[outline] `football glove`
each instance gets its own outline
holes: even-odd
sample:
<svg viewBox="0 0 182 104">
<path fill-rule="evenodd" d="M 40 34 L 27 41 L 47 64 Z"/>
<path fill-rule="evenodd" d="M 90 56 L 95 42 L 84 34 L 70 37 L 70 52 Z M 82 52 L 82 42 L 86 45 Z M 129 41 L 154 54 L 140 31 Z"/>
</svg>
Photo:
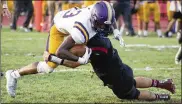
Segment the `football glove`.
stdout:
<svg viewBox="0 0 182 104">
<path fill-rule="evenodd" d="M 114 39 L 118 40 L 121 46 L 125 46 L 125 44 L 120 32 L 119 31 L 118 29 L 114 29 L 113 34 L 114 32 Z"/>
<path fill-rule="evenodd" d="M 84 55 L 82 56 L 84 57 L 79 57 L 78 62 L 78 63 L 83 64 L 87 64 L 89 61 L 90 56 L 92 52 L 92 50 L 90 48 L 86 47 L 86 51 Z"/>
</svg>

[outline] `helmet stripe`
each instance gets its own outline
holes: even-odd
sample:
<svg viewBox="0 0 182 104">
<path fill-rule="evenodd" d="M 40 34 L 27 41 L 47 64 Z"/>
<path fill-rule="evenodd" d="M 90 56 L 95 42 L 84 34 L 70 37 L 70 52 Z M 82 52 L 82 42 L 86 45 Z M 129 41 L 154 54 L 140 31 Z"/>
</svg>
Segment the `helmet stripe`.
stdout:
<svg viewBox="0 0 182 104">
<path fill-rule="evenodd" d="M 112 16 L 112 8 L 110 4 L 108 3 L 110 2 L 102 1 L 106 4 L 108 12 L 108 16 L 107 21 L 111 22 Z"/>
</svg>

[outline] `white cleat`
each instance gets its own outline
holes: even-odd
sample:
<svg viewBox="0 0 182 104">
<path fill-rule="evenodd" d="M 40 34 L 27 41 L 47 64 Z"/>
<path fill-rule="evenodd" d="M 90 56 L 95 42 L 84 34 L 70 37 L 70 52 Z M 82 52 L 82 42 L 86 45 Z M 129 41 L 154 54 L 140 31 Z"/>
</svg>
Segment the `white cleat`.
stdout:
<svg viewBox="0 0 182 104">
<path fill-rule="evenodd" d="M 17 79 L 13 78 L 11 75 L 11 74 L 13 71 L 14 70 L 9 70 L 5 73 L 7 74 L 5 75 L 7 83 L 6 84 L 6 88 L 9 95 L 14 98 L 16 94 L 15 91 L 16 93 Z"/>
</svg>

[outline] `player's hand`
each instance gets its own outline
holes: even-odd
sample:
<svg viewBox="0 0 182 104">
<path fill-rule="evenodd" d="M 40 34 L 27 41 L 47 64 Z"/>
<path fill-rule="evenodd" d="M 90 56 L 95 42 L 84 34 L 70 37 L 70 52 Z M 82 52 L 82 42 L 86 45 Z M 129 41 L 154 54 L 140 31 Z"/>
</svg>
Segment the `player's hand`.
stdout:
<svg viewBox="0 0 182 104">
<path fill-rule="evenodd" d="M 45 51 L 44 52 L 43 57 L 44 61 L 48 61 L 50 54 L 49 52 Z"/>
<path fill-rule="evenodd" d="M 78 62 L 81 64 L 87 64 L 89 61 L 90 56 L 92 52 L 92 50 L 90 48 L 86 47 L 86 51 L 84 55 L 82 56 L 84 57 L 79 57 Z"/>
<path fill-rule="evenodd" d="M 120 32 L 118 31 L 120 30 L 116 29 L 112 32 L 114 32 L 114 39 L 118 40 L 121 46 L 125 46 L 125 44 Z"/>
<path fill-rule="evenodd" d="M 8 16 L 6 17 L 11 18 L 11 14 L 9 10 L 7 9 L 9 8 L 3 8 L 3 16 Z"/>
<path fill-rule="evenodd" d="M 118 29 L 114 29 L 113 34 L 114 32 L 114 39 L 118 40 L 118 42 L 120 37 L 121 35 L 121 34 Z"/>
</svg>

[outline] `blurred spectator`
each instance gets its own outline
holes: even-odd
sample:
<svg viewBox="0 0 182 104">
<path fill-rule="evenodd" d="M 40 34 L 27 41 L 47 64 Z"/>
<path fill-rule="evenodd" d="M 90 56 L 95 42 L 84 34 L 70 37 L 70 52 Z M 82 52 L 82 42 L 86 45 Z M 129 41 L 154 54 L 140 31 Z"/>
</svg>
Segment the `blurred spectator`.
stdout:
<svg viewBox="0 0 182 104">
<path fill-rule="evenodd" d="M 1 29 L 1 25 L 2 19 L 1 20 L 2 17 L 1 16 L 7 16 L 9 19 L 11 16 L 11 14 L 8 8 L 7 1 L 5 0 L 4 1 L 0 1 L 0 27 Z"/>
<path fill-rule="evenodd" d="M 47 3 L 48 9 L 47 7 L 48 11 L 49 18 L 48 21 L 48 28 L 50 28 L 53 22 L 53 20 L 55 13 L 61 10 L 61 3 L 66 1 L 56 1 L 48 0 Z M 46 15 L 46 13 L 44 13 L 44 17 Z M 44 10 L 45 12 L 45 7 Z M 45 2 L 46 2 L 46 1 L 45 0 Z M 44 6 L 45 6 L 45 5 L 44 4 Z M 44 18 L 44 19 L 45 19 L 46 18 Z"/>
<path fill-rule="evenodd" d="M 170 7 L 172 0 L 168 0 L 170 1 L 167 1 L 167 12 L 168 22 L 170 22 L 171 21 L 174 14 L 174 11 L 170 10 Z"/>
<path fill-rule="evenodd" d="M 86 7 L 94 4 L 99 0 L 95 1 L 97 0 L 93 1 L 89 0 L 84 0 L 83 3 L 82 7 Z"/>
<path fill-rule="evenodd" d="M 142 36 L 143 34 L 143 19 L 144 21 L 143 16 L 143 9 L 144 5 L 143 7 L 144 1 L 140 0 L 137 0 L 135 7 L 137 9 L 137 13 L 138 27 L 138 36 Z"/>
<path fill-rule="evenodd" d="M 16 24 L 21 12 L 25 11 L 26 13 L 27 11 L 26 19 L 23 25 L 23 28 L 25 32 L 30 32 L 29 28 L 28 27 L 28 26 L 33 15 L 33 11 L 34 11 L 33 7 L 32 0 L 15 0 L 14 3 L 14 10 L 12 24 L 10 27 L 12 30 L 16 30 L 17 29 L 17 25 Z"/>
<path fill-rule="evenodd" d="M 82 1 L 73 0 L 69 0 L 69 8 L 77 7 L 81 8 L 82 6 Z"/>
<path fill-rule="evenodd" d="M 150 18 L 150 14 L 153 13 L 154 13 L 154 21 L 158 37 L 162 37 L 162 35 L 163 37 L 162 32 L 160 28 L 160 9 L 159 4 L 157 0 L 146 0 L 148 1 L 144 1 L 144 20 L 145 24 L 144 29 L 144 36 L 148 36 L 148 26 Z"/>
<path fill-rule="evenodd" d="M 122 29 L 120 29 L 122 35 L 124 29 L 122 28 L 121 23 L 119 20 L 119 19 L 121 15 L 123 16 L 124 24 L 126 27 L 129 33 L 129 35 L 134 36 L 135 34 L 132 24 L 131 13 L 130 0 L 126 0 L 122 1 L 123 0 L 117 0 L 119 1 L 115 1 L 113 4 L 113 5 L 115 12 L 115 16 L 118 23 L 118 27 Z"/>
<path fill-rule="evenodd" d="M 69 9 L 69 2 L 67 1 L 63 1 L 61 2 L 62 4 L 62 9 L 60 10 L 65 10 Z"/>
<path fill-rule="evenodd" d="M 182 4 L 181 3 L 182 1 L 171 1 L 170 10 L 175 12 L 174 13 L 174 14 L 171 21 L 169 23 L 167 28 L 165 32 L 165 37 L 171 37 L 172 35 L 171 29 L 176 21 L 177 21 L 177 24 L 179 24 L 179 23 L 182 19 L 182 9 L 181 11 L 182 5 L 181 7 Z M 180 29 L 182 27 L 179 25 L 176 26 L 177 30 L 176 28 L 177 32 L 176 30 L 177 33 Z"/>
</svg>

